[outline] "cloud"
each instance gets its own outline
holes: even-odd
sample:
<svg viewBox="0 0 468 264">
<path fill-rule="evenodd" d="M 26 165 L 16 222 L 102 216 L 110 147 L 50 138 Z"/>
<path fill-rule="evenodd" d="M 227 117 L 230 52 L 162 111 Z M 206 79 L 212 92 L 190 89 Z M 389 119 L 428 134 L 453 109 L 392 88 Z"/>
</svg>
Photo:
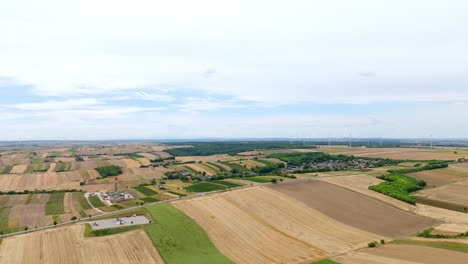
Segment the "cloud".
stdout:
<svg viewBox="0 0 468 264">
<path fill-rule="evenodd" d="M 103 103 L 96 99 L 92 98 L 87 98 L 83 99 L 74 99 L 62 101 L 52 100 L 54 101 L 48 101 L 33 103 L 22 103 L 6 105 L 2 105 L 3 107 L 8 108 L 14 108 L 20 110 L 60 110 L 75 109 L 93 107 L 98 105 L 102 105 Z"/>
</svg>

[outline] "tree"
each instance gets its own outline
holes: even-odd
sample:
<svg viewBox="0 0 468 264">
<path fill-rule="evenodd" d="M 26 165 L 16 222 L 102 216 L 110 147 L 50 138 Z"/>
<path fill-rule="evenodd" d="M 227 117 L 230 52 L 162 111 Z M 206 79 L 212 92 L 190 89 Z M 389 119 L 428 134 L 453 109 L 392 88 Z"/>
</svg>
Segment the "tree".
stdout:
<svg viewBox="0 0 468 264">
<path fill-rule="evenodd" d="M 57 220 L 53 220 L 55 221 L 53 223 L 55 227 L 57 224 Z"/>
<path fill-rule="evenodd" d="M 274 178 L 275 179 L 271 179 L 271 182 L 274 184 L 278 183 L 276 182 L 278 181 Z"/>
</svg>

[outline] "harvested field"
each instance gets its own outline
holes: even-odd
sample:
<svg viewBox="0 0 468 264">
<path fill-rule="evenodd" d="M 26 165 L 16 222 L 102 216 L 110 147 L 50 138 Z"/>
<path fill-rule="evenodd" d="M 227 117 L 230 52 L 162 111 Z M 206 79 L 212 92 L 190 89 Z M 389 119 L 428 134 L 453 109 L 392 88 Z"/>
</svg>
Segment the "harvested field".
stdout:
<svg viewBox="0 0 468 264">
<path fill-rule="evenodd" d="M 449 168 L 453 169 L 457 171 L 468 173 L 468 162 L 463 162 L 465 163 L 457 163 L 451 164 L 450 163 Z"/>
<path fill-rule="evenodd" d="M 203 166 L 203 164 L 194 163 L 192 164 L 184 164 L 184 166 L 188 167 L 196 171 L 201 173 L 205 172 L 207 174 L 205 175 L 211 176 L 216 174 L 217 172 L 214 170 L 206 166 Z"/>
<path fill-rule="evenodd" d="M 291 182 L 274 185 L 270 185 L 269 188 L 281 192 L 294 198 L 308 205 L 333 219 L 348 225 L 373 233 L 392 238 L 395 238 L 411 234 L 415 234 L 419 231 L 440 223 L 439 221 L 405 212 L 374 199 L 332 184 L 313 180 L 305 182 Z"/>
<path fill-rule="evenodd" d="M 265 165 L 266 164 L 253 160 L 242 160 L 241 161 L 237 161 L 233 162 L 236 163 L 242 166 L 244 166 L 248 169 L 251 169 L 257 167 L 264 167 Z"/>
<path fill-rule="evenodd" d="M 10 213 L 10 223 L 17 223 L 18 227 L 22 227 L 27 226 L 31 228 L 44 226 L 52 224 L 52 216 L 45 216 L 45 203 L 40 203 L 36 204 L 30 204 L 18 205 L 11 208 Z"/>
<path fill-rule="evenodd" d="M 83 237 L 84 231 L 84 225 L 74 225 L 66 227 L 47 230 L 8 238 L 4 239 L 0 247 L 0 263 L 108 263 L 113 264 L 122 263 L 164 263 L 151 241 L 143 230 L 137 230 L 115 235 L 101 237 L 87 238 Z"/>
<path fill-rule="evenodd" d="M 408 174 L 408 176 L 414 177 L 414 178 L 422 180 L 426 182 L 428 187 L 437 187 L 455 182 L 463 180 L 466 180 L 466 178 L 460 177 L 452 174 L 446 173 L 445 174 L 445 169 L 440 170 L 438 169 L 436 170 L 429 170 L 412 173 Z"/>
<path fill-rule="evenodd" d="M 417 204 L 415 212 L 416 214 L 429 217 L 443 221 L 447 223 L 451 223 L 468 224 L 468 214 L 454 211 L 436 207 L 422 204 Z"/>
<path fill-rule="evenodd" d="M 87 185 L 81 186 L 84 191 L 89 192 L 104 192 L 109 191 L 114 189 L 114 185 L 111 183 L 106 183 L 104 184 L 97 184 Z"/>
<path fill-rule="evenodd" d="M 204 228 L 210 238 L 221 252 L 232 260 L 238 263 L 302 263 L 326 257 L 332 254 L 342 253 L 363 246 L 368 242 L 381 237 L 338 222 L 294 199 L 281 193 L 265 187 L 254 187 L 209 196 L 174 202 L 173 205 L 182 210 Z"/>
<path fill-rule="evenodd" d="M 136 159 L 141 165 L 146 166 L 152 165 L 151 164 L 151 162 L 146 158 L 138 158 Z"/>
<path fill-rule="evenodd" d="M 208 162 L 217 162 L 218 160 L 223 161 L 230 161 L 239 159 L 239 157 L 233 156 L 231 156 L 227 154 L 217 154 L 219 155 L 203 156 L 191 156 L 175 157 L 176 161 L 181 162 L 187 162 L 192 161 L 199 162 L 197 161 Z"/>
<path fill-rule="evenodd" d="M 437 148 L 433 150 L 420 148 L 377 148 L 355 147 L 351 148 L 347 147 L 321 147 L 314 151 L 325 152 L 332 154 L 336 154 L 353 155 L 359 157 L 363 157 L 386 158 L 394 159 L 423 160 L 456 160 L 460 158 L 468 157 L 468 154 L 462 152 L 457 154 L 454 154 L 453 150 L 447 149 L 437 149 Z"/>
<path fill-rule="evenodd" d="M 409 212 L 414 211 L 415 207 L 414 206 L 404 202 L 374 191 L 368 189 L 369 186 L 373 185 L 377 185 L 383 181 L 375 177 L 370 176 L 363 174 L 360 175 L 344 176 L 336 177 L 332 177 L 316 178 L 318 180 L 336 185 L 350 190 L 356 192 L 360 193 L 378 200 L 382 202 L 386 203 L 400 209 Z"/>
<path fill-rule="evenodd" d="M 369 249 L 364 249 L 333 258 L 336 261 L 342 264 L 388 264 L 392 263 L 399 264 L 409 264 L 415 263 L 435 264 L 446 263 L 461 264 L 468 263 L 468 254 L 455 251 L 422 246 L 406 245 L 385 245 L 385 246 Z"/>
<path fill-rule="evenodd" d="M 80 189 L 79 182 L 83 179 L 77 171 L 72 171 L 73 172 L 53 173 L 24 174 L 18 175 L 12 175 L 12 174 L 0 176 L 0 189 L 5 191 L 14 190 L 29 190 L 42 189 L 49 190 L 72 189 Z"/>
<path fill-rule="evenodd" d="M 419 196 L 430 199 L 459 205 L 463 206 L 468 207 L 468 197 L 467 193 L 468 187 L 468 180 L 465 180 L 435 188 L 421 190 L 421 191 L 417 192 L 417 196 Z"/>
<path fill-rule="evenodd" d="M 22 173 L 26 172 L 26 171 L 28 167 L 28 165 L 16 165 L 11 169 L 10 173 L 13 174 L 22 174 Z"/>
<path fill-rule="evenodd" d="M 50 163 L 49 170 L 48 168 L 47 173 L 51 173 L 54 172 L 56 167 L 56 163 Z"/>
<path fill-rule="evenodd" d="M 94 180 L 100 177 L 99 173 L 95 170 L 94 169 L 92 170 L 87 170 L 88 175 L 89 179 L 90 180 Z"/>
<path fill-rule="evenodd" d="M 126 165 L 122 167 L 133 168 L 140 168 L 141 164 L 137 160 L 131 159 L 122 159 L 121 162 L 122 162 Z"/>
</svg>

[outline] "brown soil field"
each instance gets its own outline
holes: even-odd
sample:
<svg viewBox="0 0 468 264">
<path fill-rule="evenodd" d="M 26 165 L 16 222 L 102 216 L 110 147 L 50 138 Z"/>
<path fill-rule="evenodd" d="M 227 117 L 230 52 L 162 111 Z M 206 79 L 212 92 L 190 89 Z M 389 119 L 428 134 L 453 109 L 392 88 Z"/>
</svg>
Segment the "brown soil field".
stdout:
<svg viewBox="0 0 468 264">
<path fill-rule="evenodd" d="M 28 165 L 16 165 L 11 169 L 10 173 L 13 174 L 20 174 L 24 173 L 27 169 Z"/>
<path fill-rule="evenodd" d="M 467 206 L 468 208 L 468 180 L 465 180 L 435 188 L 421 190 L 421 191 L 417 192 L 417 196 L 419 196 L 435 200 Z"/>
<path fill-rule="evenodd" d="M 53 160 L 56 162 L 75 162 L 75 158 L 67 157 L 58 157 Z"/>
<path fill-rule="evenodd" d="M 457 163 L 451 164 L 450 163 L 449 168 L 454 169 L 458 171 L 464 172 L 468 173 L 468 162 L 463 162 L 465 163 Z"/>
<path fill-rule="evenodd" d="M 422 171 L 408 174 L 409 176 L 422 180 L 426 182 L 428 187 L 437 187 L 455 182 L 463 180 L 466 180 L 466 178 L 461 177 L 451 174 L 445 173 L 444 170 L 429 170 L 425 171 Z"/>
<path fill-rule="evenodd" d="M 455 251 L 422 246 L 406 245 L 387 245 L 369 249 L 364 249 L 333 258 L 336 261 L 342 264 L 388 264 L 392 263 L 399 264 L 415 264 L 419 263 L 432 264 L 448 263 L 455 264 L 461 264 L 468 263 L 468 254 Z"/>
<path fill-rule="evenodd" d="M 468 214 L 454 211 L 436 207 L 431 206 L 422 204 L 417 204 L 415 212 L 416 214 L 429 217 L 443 221 L 447 223 L 468 224 Z"/>
<path fill-rule="evenodd" d="M 308 205 L 326 215 L 342 223 L 373 233 L 392 238 L 395 238 L 411 234 L 415 234 L 419 231 L 432 226 L 440 222 L 436 220 L 402 211 L 377 200 L 335 185 L 315 180 L 311 180 L 304 182 L 291 182 L 274 185 L 270 185 L 269 187 L 292 197 Z"/>
<path fill-rule="evenodd" d="M 196 162 L 200 161 L 207 162 L 215 162 L 219 160 L 224 161 L 230 161 L 239 159 L 239 157 L 233 156 L 231 156 L 227 154 L 218 154 L 220 155 L 204 156 L 193 156 L 175 157 L 176 161 L 181 162 L 196 161 Z"/>
<path fill-rule="evenodd" d="M 47 169 L 47 173 L 51 173 L 55 171 L 56 165 L 56 163 L 50 163 L 50 166 L 48 170 Z"/>
<path fill-rule="evenodd" d="M 14 190 L 22 190 L 29 189 L 27 190 L 44 189 L 48 190 L 69 189 L 79 189 L 80 187 L 79 183 L 82 178 L 78 172 L 72 171 L 73 172 L 50 173 L 27 174 L 13 175 L 0 175 L 0 189 L 5 191 Z"/>
<path fill-rule="evenodd" d="M 375 177 L 369 176 L 365 174 L 360 175 L 344 176 L 336 177 L 332 177 L 316 178 L 318 180 L 336 185 L 365 195 L 373 198 L 402 210 L 409 212 L 416 210 L 414 206 L 409 204 L 382 194 L 368 189 L 369 186 L 373 185 L 377 185 L 383 181 Z"/>
<path fill-rule="evenodd" d="M 343 253 L 364 246 L 368 241 L 383 238 L 341 223 L 286 195 L 265 187 L 254 187 L 176 202 L 172 204 L 182 210 L 204 228 L 215 245 L 221 252 L 235 262 L 240 263 L 303 263 L 326 257 L 333 254 Z"/>
<path fill-rule="evenodd" d="M 115 235 L 101 237 L 89 238 L 83 237 L 84 231 L 84 225 L 73 225 L 59 228 L 6 238 L 0 246 L 0 263 L 107 263 L 111 264 L 126 263 L 164 263 L 156 249 L 149 238 L 143 230 L 137 230 Z"/>
</svg>

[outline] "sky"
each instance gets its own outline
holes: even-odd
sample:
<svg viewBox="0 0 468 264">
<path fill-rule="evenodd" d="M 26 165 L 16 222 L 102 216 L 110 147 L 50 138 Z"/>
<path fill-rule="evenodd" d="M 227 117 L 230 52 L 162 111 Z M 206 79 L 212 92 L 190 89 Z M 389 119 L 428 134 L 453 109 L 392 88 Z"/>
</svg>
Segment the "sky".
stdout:
<svg viewBox="0 0 468 264">
<path fill-rule="evenodd" d="M 186 139 L 193 138 L 354 137 L 421 138 L 468 138 L 468 21 L 466 1 L 402 0 L 385 1 L 375 0 L 338 1 L 334 0 L 245 1 L 203 0 L 194 1 L 122 0 L 67 1 L 43 0 L 17 0 L 0 2 L 0 140 Z"/>
</svg>

